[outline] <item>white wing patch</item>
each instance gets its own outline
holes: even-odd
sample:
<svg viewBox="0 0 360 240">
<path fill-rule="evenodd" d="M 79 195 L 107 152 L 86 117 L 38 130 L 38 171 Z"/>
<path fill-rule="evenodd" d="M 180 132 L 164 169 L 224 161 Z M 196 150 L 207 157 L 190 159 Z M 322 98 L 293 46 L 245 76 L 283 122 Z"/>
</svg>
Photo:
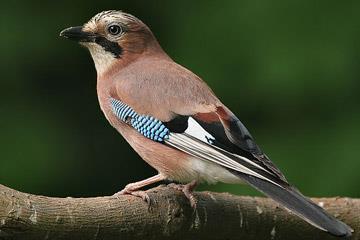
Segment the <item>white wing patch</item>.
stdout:
<svg viewBox="0 0 360 240">
<path fill-rule="evenodd" d="M 185 132 L 186 133 L 204 142 L 211 144 L 214 139 L 215 141 L 215 138 L 209 133 L 202 128 L 199 123 L 198 123 L 191 117 L 189 117 L 188 120 L 188 126 Z"/>
</svg>

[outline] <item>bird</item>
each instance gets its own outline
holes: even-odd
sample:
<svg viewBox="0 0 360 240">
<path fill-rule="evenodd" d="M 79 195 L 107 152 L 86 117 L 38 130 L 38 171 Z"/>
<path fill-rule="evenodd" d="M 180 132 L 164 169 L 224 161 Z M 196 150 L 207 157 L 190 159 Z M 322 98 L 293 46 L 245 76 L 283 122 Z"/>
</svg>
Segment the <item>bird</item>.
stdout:
<svg viewBox="0 0 360 240">
<path fill-rule="evenodd" d="M 242 122 L 218 98 L 209 86 L 197 75 L 177 63 L 164 51 L 148 26 L 135 16 L 119 10 L 109 10 L 98 13 L 83 25 L 64 29 L 59 36 L 76 41 L 88 49 L 93 60 L 97 74 L 97 94 L 101 110 L 110 124 L 119 132 L 144 161 L 157 170 L 158 174 L 144 180 L 128 184 L 116 195 L 129 194 L 149 200 L 146 192 L 141 190 L 143 187 L 166 180 L 179 183 L 171 186 L 183 192 L 190 202 L 191 206 L 196 208 L 196 199 L 193 194 L 195 187 L 202 182 L 213 183 L 222 182 L 232 184 L 248 184 L 277 202 L 282 206 L 317 228 L 336 236 L 350 236 L 353 230 L 344 223 L 336 219 L 290 184 L 279 169 L 260 148 Z"/>
</svg>

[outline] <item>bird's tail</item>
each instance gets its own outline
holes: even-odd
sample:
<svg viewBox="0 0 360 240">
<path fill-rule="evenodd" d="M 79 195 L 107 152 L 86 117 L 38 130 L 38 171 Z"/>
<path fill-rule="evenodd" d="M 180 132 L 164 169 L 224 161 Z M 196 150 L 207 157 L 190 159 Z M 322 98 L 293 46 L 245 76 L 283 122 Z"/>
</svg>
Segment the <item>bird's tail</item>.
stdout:
<svg viewBox="0 0 360 240">
<path fill-rule="evenodd" d="M 286 208 L 294 213 L 309 223 L 320 229 L 329 233 L 335 236 L 344 237 L 344 236 L 349 237 L 353 231 L 349 226 L 326 213 L 325 210 L 320 207 L 309 199 L 303 195 L 296 189 L 290 186 L 281 187 L 277 185 L 271 183 L 265 180 L 261 179 L 235 171 L 231 171 L 240 177 L 248 183 L 264 194 L 278 202 Z"/>
<path fill-rule="evenodd" d="M 261 192 L 278 202 L 286 208 L 314 226 L 331 234 L 337 236 L 351 236 L 352 229 L 350 227 L 326 213 L 323 209 L 301 194 L 298 190 L 291 186 L 284 180 L 272 174 L 264 168 L 256 163 L 244 157 L 230 153 L 225 150 L 213 145 L 207 144 L 196 138 L 185 133 L 171 133 L 169 138 L 165 142 L 166 144 L 205 161 L 209 161 L 224 167 L 229 171 L 257 189 Z"/>
</svg>

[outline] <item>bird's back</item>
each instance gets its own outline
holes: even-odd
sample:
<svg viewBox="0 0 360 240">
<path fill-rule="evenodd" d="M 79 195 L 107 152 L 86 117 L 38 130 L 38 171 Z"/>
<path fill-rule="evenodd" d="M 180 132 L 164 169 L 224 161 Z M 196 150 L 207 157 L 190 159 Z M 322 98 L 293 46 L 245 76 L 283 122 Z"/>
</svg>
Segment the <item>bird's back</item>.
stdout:
<svg viewBox="0 0 360 240">
<path fill-rule="evenodd" d="M 134 108 L 138 112 L 144 114 L 150 114 L 162 121 L 169 121 L 175 114 L 188 115 L 192 115 L 201 112 L 209 112 L 214 110 L 218 106 L 222 104 L 208 86 L 195 74 L 168 58 L 160 58 L 152 56 L 148 56 L 135 61 L 114 74 L 111 78 L 114 82 L 110 90 L 113 97 L 117 97 Z"/>
</svg>

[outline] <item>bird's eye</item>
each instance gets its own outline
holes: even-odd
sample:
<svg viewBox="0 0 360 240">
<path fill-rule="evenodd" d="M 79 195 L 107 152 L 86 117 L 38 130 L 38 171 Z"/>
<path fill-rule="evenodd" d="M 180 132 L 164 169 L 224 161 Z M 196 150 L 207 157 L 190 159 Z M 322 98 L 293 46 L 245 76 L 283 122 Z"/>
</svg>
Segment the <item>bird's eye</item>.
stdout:
<svg viewBox="0 0 360 240">
<path fill-rule="evenodd" d="M 122 28 L 118 25 L 110 25 L 108 28 L 108 32 L 112 35 L 120 35 L 118 34 L 122 33 Z"/>
</svg>

